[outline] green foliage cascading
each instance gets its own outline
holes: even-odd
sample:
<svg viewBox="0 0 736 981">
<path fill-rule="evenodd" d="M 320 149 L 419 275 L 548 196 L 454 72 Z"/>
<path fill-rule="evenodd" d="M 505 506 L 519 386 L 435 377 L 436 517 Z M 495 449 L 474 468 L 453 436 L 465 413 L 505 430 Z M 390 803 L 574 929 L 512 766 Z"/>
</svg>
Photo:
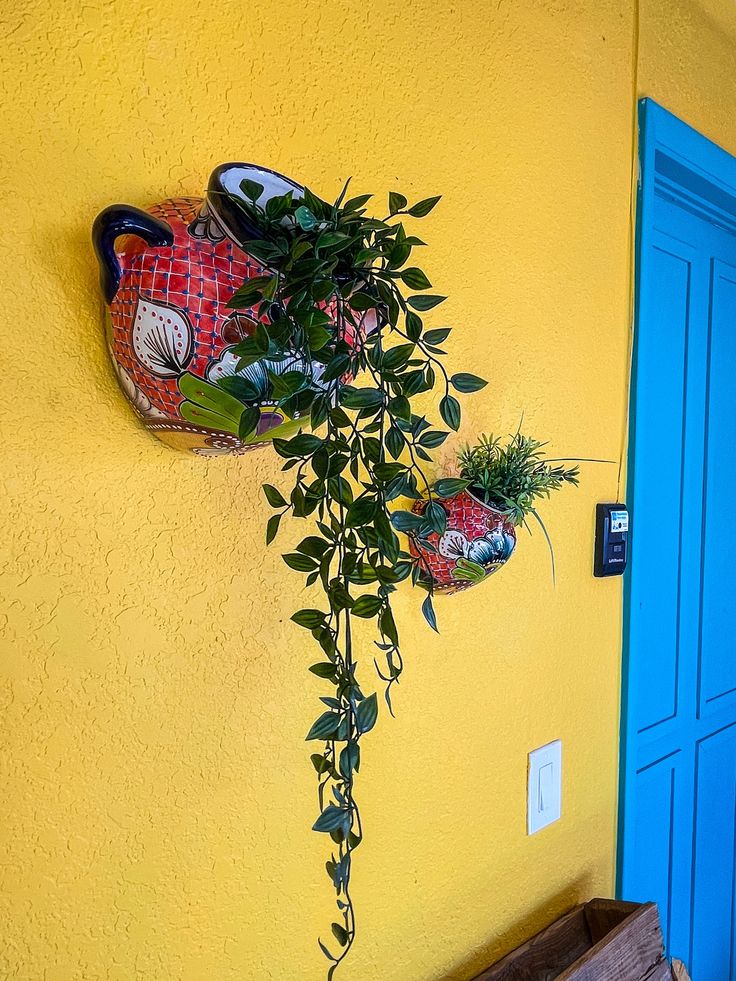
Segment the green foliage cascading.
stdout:
<svg viewBox="0 0 736 981">
<path fill-rule="evenodd" d="M 268 397 L 289 418 L 304 418 L 306 432 L 273 442 L 293 480 L 288 496 L 269 484 L 263 488 L 274 513 L 268 521 L 266 539 L 271 544 L 285 514 L 312 521 L 310 532 L 283 561 L 323 592 L 321 608 L 299 609 L 291 618 L 311 633 L 322 654 L 309 670 L 332 688 L 306 738 L 322 745 L 311 757 L 318 781 L 319 814 L 313 828 L 331 838 L 332 853 L 325 867 L 335 889 L 338 910 L 329 944 L 319 940 L 331 978 L 355 940 L 356 922 L 350 887 L 353 855 L 364 835 L 354 789 L 363 738 L 375 725 L 380 707 L 376 693 L 365 695 L 358 678 L 352 628 L 354 617 L 376 622 L 376 666 L 390 711 L 392 690 L 402 673 L 402 656 L 390 598 L 399 582 L 408 578 L 427 590 L 422 612 L 435 630 L 431 580 L 422 570 L 421 559 L 402 549 L 396 530 L 405 532 L 424 548 L 431 548 L 427 536 L 445 531 L 446 514 L 437 497 L 455 492 L 455 480 L 441 480 L 439 490 L 431 485 L 422 469 L 449 434 L 412 409 L 415 397 L 440 389 L 439 416 L 451 431 L 460 428 L 461 407 L 453 392 L 472 393 L 487 383 L 468 372 L 449 376 L 442 359 L 450 327 L 426 329 L 420 315 L 437 307 L 445 298 L 428 292 L 432 286 L 422 269 L 407 263 L 423 241 L 405 231 L 403 218 L 425 218 L 440 198 L 428 198 L 410 206 L 403 195 L 391 192 L 387 217 L 369 218 L 364 210 L 371 194 L 346 199 L 347 186 L 333 205 L 307 191 L 297 200 L 291 192 L 258 205 L 263 187 L 245 180 L 236 203 L 261 230 L 262 237 L 246 246 L 268 271 L 262 276 L 246 281 L 229 302 L 234 309 L 255 309 L 261 322 L 255 333 L 234 347 L 240 371 L 261 360 L 279 368 L 268 372 Z M 247 406 L 240 419 L 240 437 L 252 436 L 262 411 L 253 403 L 259 395 L 245 377 L 237 374 L 218 383 Z M 428 498 L 423 515 L 388 508 L 392 500 Z"/>
</svg>

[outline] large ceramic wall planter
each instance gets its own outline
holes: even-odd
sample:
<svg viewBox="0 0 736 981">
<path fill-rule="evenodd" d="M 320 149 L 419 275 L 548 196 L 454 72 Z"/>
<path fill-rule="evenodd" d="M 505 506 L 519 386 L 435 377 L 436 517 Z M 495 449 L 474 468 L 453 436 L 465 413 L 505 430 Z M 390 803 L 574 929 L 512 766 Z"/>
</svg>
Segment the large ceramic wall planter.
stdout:
<svg viewBox="0 0 736 981">
<path fill-rule="evenodd" d="M 436 592 L 451 594 L 481 582 L 500 569 L 510 559 L 516 544 L 516 531 L 508 515 L 485 504 L 466 489 L 458 494 L 438 501 L 447 513 L 447 528 L 443 535 L 431 534 L 428 539 L 437 551 L 419 549 L 412 543 L 410 547 L 413 555 L 420 557 L 425 574 L 433 580 L 433 587 Z M 412 510 L 420 514 L 424 512 L 428 502 L 416 501 Z"/>
<path fill-rule="evenodd" d="M 296 200 L 304 189 L 283 176 L 245 164 L 235 163 L 218 166 L 211 176 L 206 198 L 172 198 L 143 211 L 126 205 L 112 205 L 99 215 L 93 227 L 93 241 L 101 269 L 101 284 L 109 308 L 108 341 L 113 364 L 122 389 L 148 429 L 169 445 L 207 456 L 243 452 L 279 436 L 290 436 L 299 428 L 299 420 L 288 419 L 268 397 L 267 369 L 279 374 L 302 366 L 297 352 L 291 361 L 257 363 L 237 373 L 264 392 L 258 429 L 244 440 L 239 437 L 239 421 L 246 406 L 217 385 L 218 379 L 235 374 L 238 359 L 232 352 L 233 346 L 254 332 L 258 323 L 252 311 L 232 311 L 227 305 L 233 294 L 246 280 L 263 274 L 263 268 L 247 251 L 247 241 L 261 237 L 234 201 L 244 178 L 259 182 L 264 189 L 258 204 L 291 190 Z"/>
</svg>

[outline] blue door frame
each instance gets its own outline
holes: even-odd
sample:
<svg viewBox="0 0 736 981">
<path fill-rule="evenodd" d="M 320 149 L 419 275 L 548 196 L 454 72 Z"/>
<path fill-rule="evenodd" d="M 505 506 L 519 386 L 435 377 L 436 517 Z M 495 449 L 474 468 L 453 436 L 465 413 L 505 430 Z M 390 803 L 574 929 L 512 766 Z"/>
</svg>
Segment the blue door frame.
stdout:
<svg viewBox="0 0 736 981">
<path fill-rule="evenodd" d="M 636 294 L 627 496 L 632 515 L 631 561 L 625 580 L 623 672 L 617 890 L 621 898 L 658 901 L 668 950 L 688 964 L 694 981 L 736 981 L 734 930 L 736 907 L 736 640 L 736 533 L 732 504 L 736 489 L 736 159 L 647 98 L 639 106 L 640 159 L 636 251 Z"/>
</svg>

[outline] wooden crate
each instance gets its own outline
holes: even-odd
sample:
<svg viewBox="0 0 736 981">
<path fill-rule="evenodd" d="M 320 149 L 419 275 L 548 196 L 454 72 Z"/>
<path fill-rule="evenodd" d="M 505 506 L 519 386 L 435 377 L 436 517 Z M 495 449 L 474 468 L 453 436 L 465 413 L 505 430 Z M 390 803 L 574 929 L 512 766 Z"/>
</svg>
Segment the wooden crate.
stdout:
<svg viewBox="0 0 736 981">
<path fill-rule="evenodd" d="M 474 981 L 671 981 L 672 976 L 665 957 L 657 907 L 654 903 L 638 904 L 601 899 L 595 899 L 575 908 L 523 945 L 477 977 Z"/>
</svg>

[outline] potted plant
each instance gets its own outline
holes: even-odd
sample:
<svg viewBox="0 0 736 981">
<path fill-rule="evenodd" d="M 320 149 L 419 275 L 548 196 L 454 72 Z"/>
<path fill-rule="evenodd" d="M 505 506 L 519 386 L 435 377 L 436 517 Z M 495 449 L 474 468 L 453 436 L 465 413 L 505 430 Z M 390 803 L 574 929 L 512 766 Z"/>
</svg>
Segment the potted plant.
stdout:
<svg viewBox="0 0 736 981">
<path fill-rule="evenodd" d="M 243 404 L 238 431 L 243 441 L 260 428 L 263 406 L 251 398 L 248 381 L 257 365 L 270 411 L 298 420 L 304 429 L 287 439 L 274 434 L 273 444 L 291 478 L 290 488 L 263 487 L 273 513 L 267 523 L 266 542 L 273 542 L 285 515 L 310 521 L 309 532 L 283 560 L 315 589 L 314 605 L 294 612 L 291 620 L 311 633 L 320 654 L 309 670 L 328 687 L 306 739 L 317 745 L 311 757 L 318 781 L 319 814 L 314 825 L 332 844 L 326 869 L 337 894 L 337 911 L 329 941 L 319 940 L 331 978 L 355 940 L 355 917 L 350 888 L 353 857 L 364 836 L 355 792 L 365 736 L 376 724 L 380 701 L 360 669 L 352 627 L 355 618 L 374 621 L 385 700 L 391 711 L 391 694 L 403 671 L 398 630 L 391 607 L 396 584 L 408 577 L 426 588 L 420 558 L 402 549 L 397 533 L 403 511 L 392 516 L 390 503 L 401 497 L 417 500 L 427 494 L 426 514 L 413 516 L 419 538 L 446 531 L 446 516 L 423 469 L 449 434 L 413 409 L 414 398 L 440 388 L 439 415 L 449 429 L 458 430 L 462 411 L 455 394 L 479 390 L 487 383 L 471 373 L 447 374 L 441 346 L 451 329 L 426 327 L 423 318 L 446 298 L 432 293 L 428 276 L 409 261 L 423 242 L 405 229 L 405 220 L 427 216 L 440 198 L 431 197 L 410 205 L 404 195 L 391 192 L 386 215 L 376 219 L 365 212 L 370 194 L 347 198 L 347 185 L 334 203 L 326 203 L 304 188 L 298 196 L 290 190 L 263 203 L 263 185 L 251 176 L 228 192 L 229 226 L 242 216 L 241 225 L 259 230 L 242 245 L 261 266 L 261 275 L 245 280 L 228 304 L 259 325 L 232 348 L 233 373 L 214 383 Z M 422 605 L 426 619 L 436 629 L 431 593 Z"/>
<path fill-rule="evenodd" d="M 259 213 L 267 216 L 273 228 L 279 220 L 290 222 L 287 200 L 292 206 L 304 196 L 304 188 L 281 174 L 243 162 L 219 165 L 211 174 L 205 198 L 168 198 L 144 211 L 126 204 L 111 205 L 98 215 L 93 226 L 93 243 L 99 261 L 102 291 L 109 306 L 107 340 L 113 366 L 121 387 L 148 430 L 171 447 L 207 457 L 237 454 L 269 445 L 273 438 L 293 436 L 300 428 L 301 393 L 286 401 L 277 377 L 305 367 L 298 349 L 287 360 L 262 359 L 243 370 L 233 352 L 236 345 L 247 336 L 262 342 L 261 322 L 271 319 L 267 308 L 260 317 L 243 305 L 228 304 L 239 285 L 262 280 L 267 271 L 249 251 L 249 241 L 260 239 L 260 229 L 243 203 L 243 187 L 256 194 Z M 370 329 L 374 312 L 368 310 L 361 318 L 361 329 Z M 328 298 L 321 306 L 322 314 L 334 307 Z M 260 409 L 256 426 L 252 425 L 254 405 Z M 320 366 L 316 365 L 312 376 L 316 384 Z"/>
<path fill-rule="evenodd" d="M 459 477 L 440 480 L 435 486 L 435 494 L 441 501 L 417 501 L 399 522 L 409 534 L 411 554 L 421 563 L 423 577 L 435 592 L 453 593 L 479 583 L 502 567 L 512 555 L 516 544 L 516 528 L 523 524 L 528 528 L 527 518 L 530 514 L 541 527 L 550 548 L 554 578 L 554 554 L 547 530 L 537 510 L 538 501 L 566 483 L 578 485 L 579 466 L 566 467 L 560 464 L 568 461 L 546 459 L 544 455 L 545 444 L 517 432 L 504 443 L 499 437 L 481 435 L 476 445 L 467 447 L 458 454 Z M 431 508 L 445 513 L 445 531 L 433 530 L 431 534 L 424 534 L 420 522 Z"/>
</svg>

